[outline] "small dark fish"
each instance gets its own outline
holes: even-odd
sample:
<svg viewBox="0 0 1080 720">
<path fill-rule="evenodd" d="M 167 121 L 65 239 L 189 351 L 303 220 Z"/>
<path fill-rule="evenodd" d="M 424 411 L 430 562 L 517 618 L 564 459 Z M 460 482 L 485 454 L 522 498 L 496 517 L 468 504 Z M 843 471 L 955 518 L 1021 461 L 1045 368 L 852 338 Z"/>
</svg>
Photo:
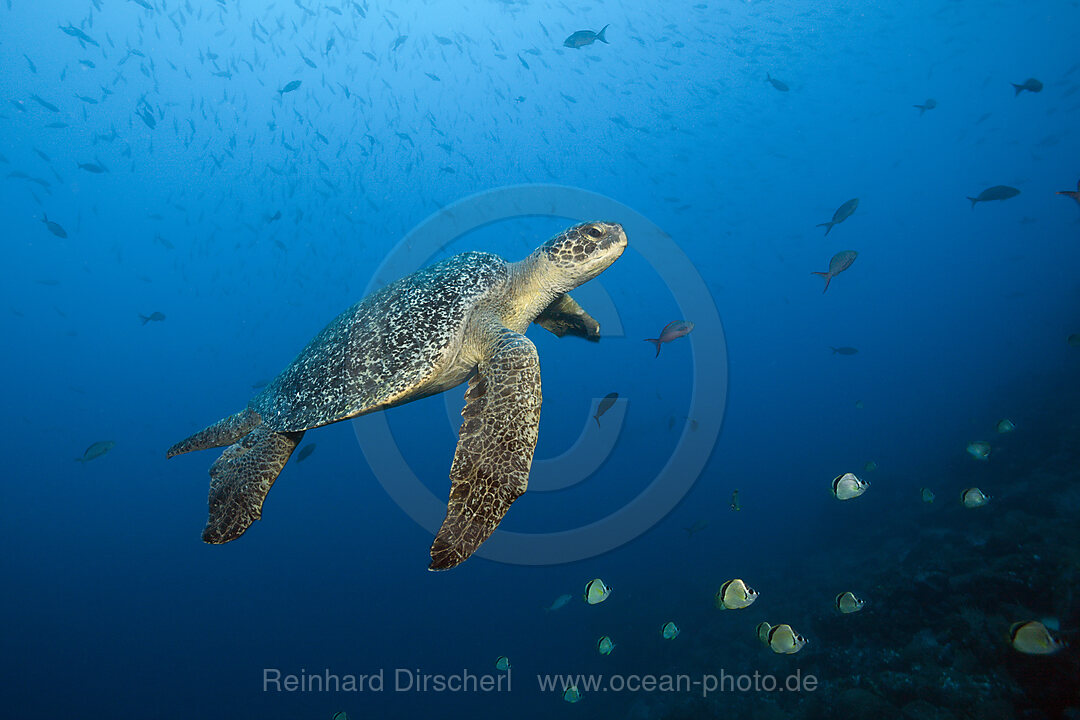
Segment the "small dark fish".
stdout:
<svg viewBox="0 0 1080 720">
<path fill-rule="evenodd" d="M 79 29 L 69 24 L 68 26 L 60 26 L 60 29 L 65 33 L 80 40 L 99 47 L 99 43 L 91 38 Z"/>
<path fill-rule="evenodd" d="M 279 95 L 282 94 L 295 91 L 301 86 L 302 82 L 301 80 L 293 80 L 286 84 L 283 88 L 279 90 Z"/>
<path fill-rule="evenodd" d="M 297 463 L 301 462 L 310 457 L 315 450 L 316 444 L 314 443 L 310 443 L 301 448 L 297 456 Z"/>
<path fill-rule="evenodd" d="M 99 441 L 90 445 L 84 452 L 83 456 L 75 459 L 75 461 L 85 463 L 102 456 L 109 452 L 116 444 L 114 441 Z"/>
<path fill-rule="evenodd" d="M 279 209 L 275 214 L 266 218 L 266 222 L 269 224 L 281 219 L 282 215 L 281 211 Z"/>
<path fill-rule="evenodd" d="M 80 95 L 76 95 L 77 99 L 83 102 L 88 104 L 92 104 L 96 105 L 99 101 L 94 98 L 86 96 Z"/>
<path fill-rule="evenodd" d="M 694 323 L 687 321 L 672 321 L 665 326 L 661 333 L 659 338 L 653 339 L 645 339 L 645 341 L 654 343 L 656 347 L 656 358 L 660 353 L 662 344 L 667 343 L 684 336 L 690 333 L 694 328 Z"/>
<path fill-rule="evenodd" d="M 789 86 L 785 83 L 777 79 L 771 77 L 771 74 L 767 73 L 767 81 L 777 90 L 783 92 L 789 92 Z"/>
<path fill-rule="evenodd" d="M 519 53 L 517 56 L 522 66 L 526 69 L 530 69 L 530 67 L 523 57 Z"/>
<path fill-rule="evenodd" d="M 37 67 L 29 57 L 24 53 L 24 57 L 26 60 L 32 73 L 37 74 Z"/>
<path fill-rule="evenodd" d="M 834 347 L 830 346 L 830 347 L 834 354 L 847 355 L 853 355 L 858 353 L 858 349 L 851 347 Z"/>
<path fill-rule="evenodd" d="M 690 527 L 682 528 L 688 533 L 688 537 L 690 537 L 709 526 L 709 521 L 705 519 L 699 519 L 693 523 Z"/>
<path fill-rule="evenodd" d="M 999 185 L 990 187 L 984 190 L 976 197 L 966 197 L 972 202 L 971 206 L 973 210 L 978 202 L 1001 201 L 1020 195 L 1020 190 L 1012 187 Z"/>
<path fill-rule="evenodd" d="M 929 98 L 921 105 L 916 104 L 913 107 L 920 109 L 920 116 L 922 116 L 925 111 L 933 109 L 937 107 L 937 103 L 935 99 Z"/>
<path fill-rule="evenodd" d="M 395 51 L 399 48 L 405 43 L 408 38 L 408 35 L 401 35 L 396 38 L 392 47 L 390 51 Z"/>
<path fill-rule="evenodd" d="M 47 128 L 54 129 L 60 129 L 69 127 L 69 124 L 62 122 L 54 122 L 46 125 Z"/>
<path fill-rule="evenodd" d="M 154 7 L 146 0 L 130 0 L 143 8 L 153 11 Z"/>
<path fill-rule="evenodd" d="M 42 219 L 43 224 L 45 225 L 52 234 L 60 238 L 67 238 L 68 235 L 64 228 L 57 223 L 51 221 L 47 218 L 47 214 L 43 212 Z"/>
<path fill-rule="evenodd" d="M 599 422 L 599 418 L 607 412 L 615 403 L 619 396 L 618 392 L 612 392 L 605 396 L 599 403 L 597 412 L 594 416 L 598 427 L 600 426 Z"/>
<path fill-rule="evenodd" d="M 143 315 L 139 314 L 143 326 L 152 321 L 157 322 L 165 321 L 166 317 L 161 311 L 155 311 L 148 316 Z"/>
<path fill-rule="evenodd" d="M 451 39 L 437 35 L 433 35 L 436 41 L 443 45 L 451 45 L 454 43 Z"/>
<path fill-rule="evenodd" d="M 96 64 L 92 61 L 83 59 L 78 62 L 84 66 L 92 69 L 96 68 Z"/>
<path fill-rule="evenodd" d="M 739 490 L 735 489 L 732 494 L 730 505 L 730 508 L 734 511 L 741 511 L 741 506 L 738 498 Z"/>
<path fill-rule="evenodd" d="M 564 46 L 570 48 L 576 49 L 593 44 L 597 40 L 609 45 L 605 35 L 606 30 L 609 25 L 605 25 L 598 33 L 588 30 L 582 30 L 572 33 L 564 42 Z"/>
<path fill-rule="evenodd" d="M 429 72 L 425 72 L 425 75 L 432 79 L 432 80 L 441 82 L 441 78 L 435 74 Z"/>
<path fill-rule="evenodd" d="M 811 273 L 825 278 L 825 286 L 823 293 L 826 291 L 832 278 L 850 267 L 856 258 L 858 253 L 855 251 L 848 250 L 839 252 L 832 257 L 829 264 L 829 270 L 826 272 L 813 272 Z"/>
<path fill-rule="evenodd" d="M 1077 183 L 1077 191 L 1057 191 L 1056 194 L 1058 194 L 1073 198 L 1077 203 L 1080 203 L 1080 180 Z"/>
<path fill-rule="evenodd" d="M 1019 84 L 1011 83 L 1014 88 L 1014 97 L 1018 95 L 1025 90 L 1029 92 L 1036 93 L 1040 92 L 1043 88 L 1043 83 L 1035 78 L 1030 78 Z"/>
<path fill-rule="evenodd" d="M 153 129 L 156 127 L 156 120 L 153 115 L 153 114 L 149 108 L 136 108 L 136 113 L 148 128 Z"/>
<path fill-rule="evenodd" d="M 95 163 L 78 163 L 79 168 L 88 172 L 99 174 L 107 172 L 107 171 L 102 165 Z"/>
<path fill-rule="evenodd" d="M 825 234 L 826 237 L 834 225 L 842 222 L 851 216 L 855 211 L 859 204 L 859 198 L 854 198 L 847 201 L 836 210 L 831 221 L 817 225 L 819 228 L 823 226 L 827 228 Z"/>
<path fill-rule="evenodd" d="M 59 112 L 59 108 L 51 103 L 47 102 L 36 94 L 32 94 L 31 98 L 44 108 L 49 111 L 54 113 Z"/>
</svg>

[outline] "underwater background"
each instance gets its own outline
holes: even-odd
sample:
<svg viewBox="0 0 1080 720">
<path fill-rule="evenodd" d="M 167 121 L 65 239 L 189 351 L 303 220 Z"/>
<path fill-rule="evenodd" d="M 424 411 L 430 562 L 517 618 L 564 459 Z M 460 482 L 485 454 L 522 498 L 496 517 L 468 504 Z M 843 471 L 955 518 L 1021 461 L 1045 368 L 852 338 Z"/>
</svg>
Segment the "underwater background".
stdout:
<svg viewBox="0 0 1080 720">
<path fill-rule="evenodd" d="M 1080 385 L 1080 204 L 1070 195 L 1080 177 L 1079 8 L 1076 2 L 592 2 L 284 0 L 0 0 L 0 203 L 5 224 L 2 305 L 5 446 L 0 557 L 0 711 L 6 717 L 309 718 L 548 717 L 702 718 L 737 712 L 748 717 L 1054 718 L 1080 716 L 1075 639 L 1080 620 Z M 569 563 L 534 565 L 473 558 L 448 572 L 428 572 L 430 535 L 387 495 L 349 421 L 307 433 L 310 456 L 289 462 L 247 537 L 221 547 L 201 543 L 211 452 L 164 460 L 169 445 L 239 409 L 331 319 L 381 282 L 376 270 L 413 226 L 475 193 L 534 183 L 569 186 L 612 198 L 660 227 L 695 267 L 694 277 L 663 279 L 630 238 L 626 254 L 576 296 L 607 308 L 599 344 L 529 329 L 542 363 L 544 398 L 537 463 L 587 441 L 600 398 L 618 391 L 618 438 L 599 467 L 565 491 L 525 493 L 500 527 L 520 533 L 557 533 L 604 519 L 644 492 L 683 439 L 723 424 L 707 463 L 676 508 L 618 549 Z M 574 703 L 537 683 L 543 674 L 813 674 L 814 692 L 589 692 Z M 398 450 L 434 495 L 445 499 L 464 387 L 385 412 Z M 430 260 L 477 248 L 517 261 L 570 224 L 595 217 L 514 217 L 450 239 Z M 499 675 L 495 658 L 510 658 L 513 689 L 503 692 L 394 691 L 394 673 Z M 382 692 L 289 692 L 263 688 L 267 667 L 289 674 L 387 675 Z M 695 312 L 676 300 L 681 283 L 705 283 L 721 319 L 661 348 L 642 342 Z M 1011 624 L 1038 619 L 1070 646 L 1043 657 L 1009 647 Z M 758 622 L 788 623 L 810 641 L 797 655 L 774 654 L 755 637 Z M 716 610 L 713 594 L 730 578 L 742 578 L 761 595 L 745 610 Z M 863 496 L 842 503 L 829 493 L 833 478 L 849 471 L 872 484 Z M 843 249 L 859 257 L 822 292 L 821 273 Z M 695 373 L 721 377 L 727 392 L 696 401 Z M 581 595 L 594 577 L 613 588 L 603 604 L 587 605 Z M 860 613 L 840 615 L 833 599 L 846 590 L 867 601 Z M 986 507 L 964 508 L 960 492 L 977 486 L 991 498 Z M 827 231 L 817 226 L 854 197 L 856 211 Z M 968 202 L 996 185 L 1020 191 L 1003 201 Z M 563 44 L 575 31 L 605 36 L 577 48 Z M 966 450 L 974 440 L 991 443 L 985 461 Z M 610 656 L 596 651 L 603 635 L 616 643 Z M 670 641 L 660 635 L 669 620 L 682 631 Z"/>
</svg>

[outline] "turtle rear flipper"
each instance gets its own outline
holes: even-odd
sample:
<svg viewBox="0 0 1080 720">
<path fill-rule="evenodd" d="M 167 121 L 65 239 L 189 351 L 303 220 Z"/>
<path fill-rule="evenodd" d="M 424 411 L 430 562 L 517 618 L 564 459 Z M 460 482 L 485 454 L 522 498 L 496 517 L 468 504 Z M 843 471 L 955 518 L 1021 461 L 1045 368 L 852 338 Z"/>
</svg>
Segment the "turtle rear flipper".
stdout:
<svg viewBox="0 0 1080 720">
<path fill-rule="evenodd" d="M 253 522 L 261 517 L 261 508 L 268 492 L 303 436 L 304 432 L 278 432 L 259 424 L 237 442 L 227 448 L 210 468 L 209 517 L 202 535 L 204 542 L 215 544 L 225 543 L 240 537 Z"/>
<path fill-rule="evenodd" d="M 564 293 L 549 305 L 533 322 L 548 330 L 557 336 L 562 337 L 568 334 L 586 338 L 592 341 L 599 341 L 600 337 L 599 328 L 599 323 L 590 315 L 568 294 Z"/>
<path fill-rule="evenodd" d="M 513 502 L 525 491 L 538 434 L 541 400 L 541 388 L 538 355 L 534 345 L 522 335 L 503 327 L 494 339 L 489 355 L 469 382 L 459 438 L 450 474 L 451 486 L 446 517 L 431 547 L 431 571 L 452 568 L 468 558 L 495 530 Z"/>
<path fill-rule="evenodd" d="M 197 433 L 173 445 L 167 452 L 167 458 L 193 451 L 225 446 L 236 442 L 261 423 L 261 416 L 249 408 L 225 418 Z"/>
</svg>

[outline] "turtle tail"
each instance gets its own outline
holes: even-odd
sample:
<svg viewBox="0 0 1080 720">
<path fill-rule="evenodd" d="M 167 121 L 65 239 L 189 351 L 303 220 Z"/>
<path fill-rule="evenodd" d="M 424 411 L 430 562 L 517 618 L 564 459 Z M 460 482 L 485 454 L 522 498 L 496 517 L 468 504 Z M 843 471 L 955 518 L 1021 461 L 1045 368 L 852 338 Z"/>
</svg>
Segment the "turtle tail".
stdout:
<svg viewBox="0 0 1080 720">
<path fill-rule="evenodd" d="M 261 423 L 261 416 L 249 407 L 242 411 L 225 418 L 197 433 L 173 445 L 167 452 L 167 458 L 193 451 L 229 445 L 238 441 Z"/>
<path fill-rule="evenodd" d="M 262 506 L 271 487 L 304 435 L 304 431 L 292 432 L 277 432 L 260 424 L 227 448 L 210 469 L 211 482 L 208 501 L 209 509 L 208 520 L 202 534 L 203 541 L 212 544 L 222 544 L 238 538 L 256 520 L 260 519 Z"/>
</svg>

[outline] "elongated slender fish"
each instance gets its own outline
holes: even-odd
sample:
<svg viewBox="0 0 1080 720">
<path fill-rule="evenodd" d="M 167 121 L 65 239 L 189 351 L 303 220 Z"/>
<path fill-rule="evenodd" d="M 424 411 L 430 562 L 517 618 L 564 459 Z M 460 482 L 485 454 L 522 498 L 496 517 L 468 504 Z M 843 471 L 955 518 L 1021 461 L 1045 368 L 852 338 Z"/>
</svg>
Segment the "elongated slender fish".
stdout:
<svg viewBox="0 0 1080 720">
<path fill-rule="evenodd" d="M 812 274 L 822 276 L 825 280 L 825 286 L 823 293 L 827 290 L 832 278 L 850 267 L 856 258 L 858 253 L 856 251 L 848 250 L 839 252 L 832 257 L 829 264 L 829 270 L 826 272 L 813 271 Z"/>
</svg>

